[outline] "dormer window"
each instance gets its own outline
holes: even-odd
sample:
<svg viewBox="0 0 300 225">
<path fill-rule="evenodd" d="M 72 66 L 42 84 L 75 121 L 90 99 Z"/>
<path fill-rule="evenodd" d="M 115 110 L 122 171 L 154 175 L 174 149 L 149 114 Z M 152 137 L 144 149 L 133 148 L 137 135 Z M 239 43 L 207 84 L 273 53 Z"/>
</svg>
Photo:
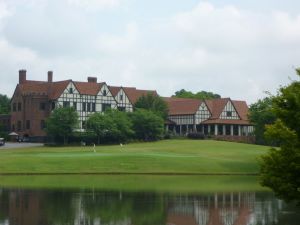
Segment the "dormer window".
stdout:
<svg viewBox="0 0 300 225">
<path fill-rule="evenodd" d="M 72 94 L 73 94 L 73 88 L 71 86 L 69 89 L 69 93 Z"/>
<path fill-rule="evenodd" d="M 107 91 L 105 90 L 103 90 L 103 96 L 106 96 L 107 95 Z"/>
</svg>

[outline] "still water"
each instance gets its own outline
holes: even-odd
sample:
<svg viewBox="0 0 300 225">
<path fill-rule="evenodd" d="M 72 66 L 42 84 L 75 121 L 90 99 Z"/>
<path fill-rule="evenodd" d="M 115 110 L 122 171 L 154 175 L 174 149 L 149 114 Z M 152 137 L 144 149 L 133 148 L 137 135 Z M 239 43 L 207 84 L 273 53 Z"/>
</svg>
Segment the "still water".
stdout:
<svg viewBox="0 0 300 225">
<path fill-rule="evenodd" d="M 123 225 L 236 225 L 300 225 L 300 210 L 291 204 L 289 205 L 282 201 L 275 198 L 271 192 L 229 192 L 223 193 L 177 194 L 142 192 L 105 191 L 87 190 L 83 189 L 79 190 L 45 190 L 11 189 L 0 189 L 0 224 L 5 225 Z"/>
</svg>

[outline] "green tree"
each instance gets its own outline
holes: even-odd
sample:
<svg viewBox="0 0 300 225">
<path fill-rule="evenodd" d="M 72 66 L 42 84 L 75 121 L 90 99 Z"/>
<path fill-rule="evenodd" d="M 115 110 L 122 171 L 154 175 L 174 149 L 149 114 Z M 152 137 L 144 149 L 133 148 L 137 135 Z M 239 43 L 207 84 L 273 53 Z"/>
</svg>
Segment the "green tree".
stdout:
<svg viewBox="0 0 300 225">
<path fill-rule="evenodd" d="M 132 127 L 133 126 L 131 121 L 129 118 L 128 113 L 119 111 L 120 110 L 116 110 L 110 109 L 112 110 L 107 110 L 105 113 L 105 115 L 111 118 L 116 127 L 117 128 L 113 138 L 115 142 L 116 141 L 121 142 L 125 142 L 132 138 L 134 134 Z"/>
<path fill-rule="evenodd" d="M 279 144 L 281 148 L 272 148 L 268 154 L 262 157 L 261 164 L 261 181 L 262 185 L 269 187 L 279 196 L 287 200 L 297 200 L 300 204 L 300 123 L 300 81 L 293 81 L 290 85 L 280 88 L 278 93 L 273 100 L 273 110 L 277 118 L 276 122 L 272 125 L 267 126 L 265 134 L 267 138 L 272 140 Z M 297 73 L 300 77 L 300 72 L 298 69 Z"/>
<path fill-rule="evenodd" d="M 73 107 L 67 107 L 63 108 L 58 108 L 53 111 L 49 117 L 46 122 L 46 131 L 48 135 L 53 137 L 56 138 L 63 138 L 64 145 L 68 142 L 68 138 L 72 135 L 74 131 L 78 126 L 79 121 L 78 120 L 78 115 L 77 113 Z"/>
<path fill-rule="evenodd" d="M 250 106 L 249 111 L 249 118 L 251 122 L 252 123 L 253 123 L 255 128 L 254 131 L 255 136 L 257 145 L 258 144 L 266 144 L 266 139 L 265 141 L 264 133 L 266 129 L 266 125 L 269 125 L 274 123 L 276 119 L 275 112 L 274 114 L 272 103 L 272 97 L 266 97 L 265 99 L 259 100 L 255 103 Z"/>
<path fill-rule="evenodd" d="M 137 110 L 130 114 L 130 117 L 133 125 L 133 129 L 137 138 L 141 140 L 150 141 L 157 140 L 161 138 L 163 134 L 164 130 L 164 121 L 161 117 L 154 113 L 154 112 L 143 109 L 137 109 Z"/>
<path fill-rule="evenodd" d="M 10 99 L 5 95 L 0 94 L 0 114 L 6 114 L 10 113 Z"/>
<path fill-rule="evenodd" d="M 90 116 L 87 122 L 87 127 L 94 132 L 97 137 L 97 143 L 100 144 L 101 139 L 106 142 L 110 141 L 113 142 L 124 142 L 126 141 L 133 136 L 132 124 L 127 115 L 127 113 L 118 111 L 116 110 L 108 110 L 103 114 L 99 113 L 95 113 Z"/>
<path fill-rule="evenodd" d="M 135 104 L 135 108 L 140 109 L 144 109 L 149 110 L 155 113 L 165 119 L 167 118 L 168 114 L 168 107 L 166 103 L 160 96 L 154 95 L 151 93 L 146 94 L 148 95 L 144 95 L 139 98 Z"/>
<path fill-rule="evenodd" d="M 175 92 L 175 96 L 174 94 L 173 97 L 184 98 L 191 98 L 203 100 L 206 99 L 214 99 L 221 98 L 221 96 L 212 92 L 200 91 L 196 93 L 194 93 L 190 91 L 186 91 L 185 89 L 181 89 L 181 90 Z"/>
<path fill-rule="evenodd" d="M 91 115 L 87 121 L 87 128 L 93 131 L 97 137 L 97 143 L 100 144 L 101 139 L 104 139 L 106 135 L 107 136 L 117 132 L 117 127 L 112 118 L 111 118 L 105 114 L 99 113 L 95 113 Z"/>
</svg>

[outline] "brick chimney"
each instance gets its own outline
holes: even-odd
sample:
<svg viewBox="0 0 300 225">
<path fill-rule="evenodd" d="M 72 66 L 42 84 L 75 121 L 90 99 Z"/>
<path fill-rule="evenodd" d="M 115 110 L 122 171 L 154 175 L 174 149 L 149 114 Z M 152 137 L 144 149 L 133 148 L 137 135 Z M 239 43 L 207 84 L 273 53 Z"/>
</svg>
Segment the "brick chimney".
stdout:
<svg viewBox="0 0 300 225">
<path fill-rule="evenodd" d="M 22 69 L 23 70 L 19 70 L 19 84 L 24 84 L 26 81 L 26 70 Z"/>
<path fill-rule="evenodd" d="M 97 77 L 88 77 L 88 82 L 91 83 L 97 83 Z"/>
<path fill-rule="evenodd" d="M 53 71 L 48 71 L 48 80 L 49 84 L 51 82 L 53 82 Z"/>
</svg>

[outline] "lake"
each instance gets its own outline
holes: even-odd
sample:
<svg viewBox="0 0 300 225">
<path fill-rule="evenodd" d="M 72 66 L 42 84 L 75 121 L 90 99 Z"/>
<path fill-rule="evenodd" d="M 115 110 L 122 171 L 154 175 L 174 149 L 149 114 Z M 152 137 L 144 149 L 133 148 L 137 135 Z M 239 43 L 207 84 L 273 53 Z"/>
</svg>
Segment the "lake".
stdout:
<svg viewBox="0 0 300 225">
<path fill-rule="evenodd" d="M 242 225 L 300 225 L 300 210 L 292 204 L 288 204 L 276 198 L 272 192 L 264 190 L 248 191 L 243 188 L 239 192 L 237 186 L 233 191 L 229 191 L 228 187 L 222 191 L 222 187 L 215 191 L 208 185 L 207 191 L 202 189 L 198 192 L 194 190 L 181 191 L 177 189 L 173 192 L 166 190 L 151 191 L 144 188 L 138 188 L 139 184 L 137 181 L 135 189 L 125 187 L 121 185 L 113 188 L 104 188 L 98 187 L 94 188 L 58 187 L 45 188 L 31 187 L 9 187 L 5 186 L 0 187 L 0 225 L 122 225 Z"/>
</svg>

